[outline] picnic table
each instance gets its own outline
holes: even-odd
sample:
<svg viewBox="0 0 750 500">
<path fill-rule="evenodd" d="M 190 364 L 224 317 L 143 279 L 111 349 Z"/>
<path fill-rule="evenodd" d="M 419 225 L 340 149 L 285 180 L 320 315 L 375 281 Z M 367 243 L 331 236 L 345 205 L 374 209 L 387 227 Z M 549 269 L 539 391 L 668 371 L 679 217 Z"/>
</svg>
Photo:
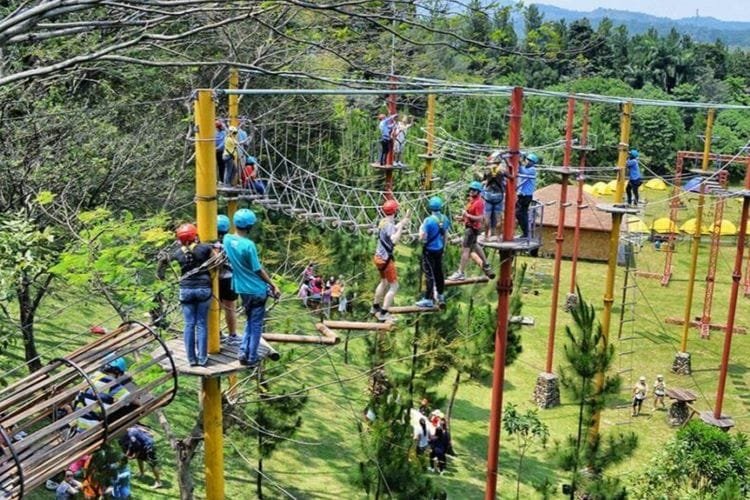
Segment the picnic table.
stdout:
<svg viewBox="0 0 750 500">
<path fill-rule="evenodd" d="M 692 406 L 697 397 L 694 393 L 687 389 L 675 388 L 667 388 L 666 393 L 667 397 L 673 400 L 668 410 L 667 419 L 671 426 L 680 426 L 685 424 L 696 412 Z"/>
</svg>

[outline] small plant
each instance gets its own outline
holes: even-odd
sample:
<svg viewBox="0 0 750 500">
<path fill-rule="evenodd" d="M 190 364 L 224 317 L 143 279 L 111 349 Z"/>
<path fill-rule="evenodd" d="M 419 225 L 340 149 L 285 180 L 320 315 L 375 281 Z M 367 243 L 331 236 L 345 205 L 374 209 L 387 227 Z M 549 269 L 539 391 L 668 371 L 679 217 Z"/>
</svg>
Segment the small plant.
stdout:
<svg viewBox="0 0 750 500">
<path fill-rule="evenodd" d="M 519 454 L 517 476 L 516 499 L 520 498 L 520 485 L 523 461 L 526 453 L 531 446 L 538 441 L 545 447 L 549 436 L 549 427 L 539 419 L 537 410 L 529 410 L 523 414 L 518 411 L 516 406 L 509 402 L 504 409 L 503 427 L 508 434 L 515 436 Z"/>
</svg>

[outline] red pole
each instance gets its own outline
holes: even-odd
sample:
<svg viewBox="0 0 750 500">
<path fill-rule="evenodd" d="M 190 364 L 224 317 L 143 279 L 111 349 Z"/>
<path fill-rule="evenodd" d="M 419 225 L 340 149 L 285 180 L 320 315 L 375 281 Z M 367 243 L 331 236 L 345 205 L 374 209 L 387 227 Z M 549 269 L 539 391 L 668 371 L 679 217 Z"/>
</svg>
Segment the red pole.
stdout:
<svg viewBox="0 0 750 500">
<path fill-rule="evenodd" d="M 562 173 L 562 180 L 560 196 L 560 205 L 558 215 L 558 223 L 555 241 L 556 245 L 554 268 L 553 286 L 551 299 L 550 322 L 548 337 L 547 348 L 546 366 L 545 371 L 548 373 L 552 373 L 556 324 L 559 294 L 559 286 L 564 236 L 565 214 L 567 202 L 567 194 L 569 173 Z M 570 164 L 572 145 L 572 138 L 573 120 L 575 112 L 575 99 L 571 97 L 568 100 L 563 167 L 568 168 Z"/>
<path fill-rule="evenodd" d="M 577 204 L 576 217 L 573 241 L 573 248 L 571 266 L 571 279 L 569 293 L 574 295 L 576 286 L 576 276 L 580 242 L 580 228 L 583 205 L 583 187 L 585 180 L 584 175 L 584 171 L 586 163 L 586 150 L 589 121 L 590 102 L 585 101 L 583 114 L 581 135 L 580 140 L 581 151 L 580 160 L 580 171 L 578 177 Z"/>
<path fill-rule="evenodd" d="M 494 360 L 487 467 L 485 499 L 492 500 L 496 498 L 502 405 L 510 294 L 512 290 L 512 274 L 513 250 L 500 250 L 501 265 L 497 284 L 498 300 L 495 339 L 495 355 Z M 508 145 L 510 154 L 510 177 L 507 184 L 504 215 L 503 234 L 504 241 L 513 241 L 516 194 L 516 182 L 515 177 L 518 171 L 523 93 L 522 87 L 515 87 L 512 91 Z"/>
<path fill-rule="evenodd" d="M 728 319 L 727 319 L 721 364 L 717 391 L 716 402 L 714 410 L 714 418 L 718 420 L 721 419 L 721 415 L 732 339 L 742 270 L 742 265 L 746 236 L 748 213 L 750 210 L 750 189 L 750 160 L 748 160 L 744 187 L 746 191 L 744 196 L 742 212 L 740 220 L 740 231 L 738 235 L 734 267 L 732 275 L 732 284 L 729 302 Z"/>
</svg>

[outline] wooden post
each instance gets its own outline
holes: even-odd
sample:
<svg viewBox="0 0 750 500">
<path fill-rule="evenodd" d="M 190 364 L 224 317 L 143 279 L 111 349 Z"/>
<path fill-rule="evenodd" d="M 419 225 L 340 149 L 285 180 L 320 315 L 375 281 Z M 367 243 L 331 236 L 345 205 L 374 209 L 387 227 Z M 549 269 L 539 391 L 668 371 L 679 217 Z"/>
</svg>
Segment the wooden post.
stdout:
<svg viewBox="0 0 750 500">
<path fill-rule="evenodd" d="M 196 144 L 196 208 L 199 237 L 202 242 L 215 241 L 217 237 L 217 221 L 215 141 L 215 108 L 211 90 L 199 90 L 195 108 Z M 224 500 L 223 431 L 220 378 L 202 378 L 203 427 L 204 431 L 206 494 L 207 500 Z M 208 319 L 209 353 L 219 352 L 218 304 L 213 300 Z M 212 272 L 212 285 L 214 296 L 218 297 L 218 273 Z"/>
<path fill-rule="evenodd" d="M 686 300 L 683 321 L 684 319 L 680 351 L 683 353 L 687 353 L 688 336 L 691 328 L 691 312 L 693 299 L 698 257 L 705 200 L 705 185 L 702 183 L 700 187 L 696 217 L 696 225 L 691 244 L 691 262 L 687 287 Z M 712 139 L 712 135 L 715 113 L 715 109 L 708 109 L 704 143 L 704 147 L 701 170 L 705 172 L 708 168 Z"/>
<path fill-rule="evenodd" d="M 605 348 L 608 344 L 614 298 L 614 290 L 620 230 L 623 216 L 622 212 L 612 211 L 612 227 L 609 240 L 608 263 L 607 271 L 605 280 L 604 307 L 602 315 L 602 330 Z M 625 102 L 622 107 L 621 118 L 621 127 L 618 160 L 618 173 L 614 204 L 619 205 L 623 200 L 626 164 L 631 128 L 631 118 L 633 106 L 631 102 Z M 600 423 L 601 410 L 596 410 L 592 417 L 592 424 L 589 434 L 589 439 L 593 440 L 598 432 Z M 597 373 L 595 380 L 595 385 L 597 392 L 603 388 L 605 373 Z"/>
<path fill-rule="evenodd" d="M 497 283 L 498 301 L 495 340 L 495 354 L 493 368 L 493 381 L 491 401 L 485 500 L 494 500 L 496 496 L 498 473 L 498 462 L 503 396 L 503 391 L 510 295 L 512 291 L 512 270 L 514 254 L 512 250 L 500 250 L 501 267 Z M 506 192 L 503 232 L 503 241 L 512 241 L 515 217 L 516 187 L 515 177 L 518 171 L 523 97 L 523 88 L 515 87 L 512 92 L 509 131 L 510 173 L 511 177 L 508 181 Z"/>
</svg>

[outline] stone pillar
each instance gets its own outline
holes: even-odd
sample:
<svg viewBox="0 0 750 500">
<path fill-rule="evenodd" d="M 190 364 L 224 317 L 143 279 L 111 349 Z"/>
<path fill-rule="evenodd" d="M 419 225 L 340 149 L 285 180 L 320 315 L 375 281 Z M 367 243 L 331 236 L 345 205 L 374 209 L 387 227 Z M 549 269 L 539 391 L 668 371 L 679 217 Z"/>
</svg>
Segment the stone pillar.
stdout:
<svg viewBox="0 0 750 500">
<path fill-rule="evenodd" d="M 533 400 L 537 405 L 539 407 L 543 409 L 551 408 L 560 405 L 560 395 L 558 379 L 557 375 L 552 373 L 542 372 L 538 376 L 533 395 Z"/>
<path fill-rule="evenodd" d="M 678 352 L 675 357 L 671 371 L 674 373 L 681 375 L 689 375 L 692 373 L 691 364 L 691 357 L 690 353 L 684 352 Z"/>
</svg>

